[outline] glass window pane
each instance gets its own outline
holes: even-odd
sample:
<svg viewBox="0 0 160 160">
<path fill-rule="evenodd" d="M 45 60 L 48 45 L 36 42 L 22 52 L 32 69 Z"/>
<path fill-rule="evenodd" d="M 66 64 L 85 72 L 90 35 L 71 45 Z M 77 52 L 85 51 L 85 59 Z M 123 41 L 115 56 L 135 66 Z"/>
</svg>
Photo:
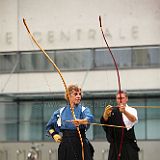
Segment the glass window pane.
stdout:
<svg viewBox="0 0 160 160">
<path fill-rule="evenodd" d="M 133 48 L 132 52 L 134 52 L 132 54 L 133 66 L 137 67 L 142 66 L 140 67 L 145 67 L 150 65 L 150 58 L 148 49 L 145 47 L 141 47 L 137 48 Z"/>
<path fill-rule="evenodd" d="M 159 125 L 160 123 L 160 119 L 147 119 L 147 139 L 160 139 L 160 133 L 159 135 L 160 131 L 160 127 Z"/>
<path fill-rule="evenodd" d="M 11 123 L 0 123 L 0 141 L 17 141 L 18 133 L 17 134 L 18 128 L 17 123 L 13 123 L 15 122 Z"/>
<path fill-rule="evenodd" d="M 145 133 L 146 129 L 146 119 L 145 117 L 146 113 L 145 115 L 146 111 L 145 108 L 136 108 L 138 116 L 138 122 L 135 126 L 135 130 L 136 138 L 139 139 L 146 139 L 146 133 L 145 135 L 146 131 Z M 128 105 L 130 106 L 134 106 L 132 107 L 137 106 L 135 107 L 141 106 L 145 106 L 145 100 L 141 98 L 135 98 L 133 99 L 129 98 Z"/>
<path fill-rule="evenodd" d="M 38 140 L 42 140 L 42 128 L 43 124 L 42 122 L 43 116 L 43 112 L 42 107 L 43 109 L 43 103 L 37 102 L 27 102 L 23 103 L 20 103 L 19 120 L 20 118 L 19 127 L 19 140 L 22 141 Z"/>
<path fill-rule="evenodd" d="M 160 124 L 159 126 L 160 122 L 160 109 L 153 108 L 149 108 L 148 110 L 147 108 L 147 139 L 160 139 Z M 159 98 L 151 98 L 147 100 L 147 106 L 160 106 L 160 103 Z"/>
<path fill-rule="evenodd" d="M 113 61 L 111 56 L 108 50 L 106 49 L 99 49 L 101 50 L 96 50 L 95 53 L 95 68 L 98 69 L 107 69 L 107 67 L 113 67 Z"/>
<path fill-rule="evenodd" d="M 93 55 L 91 50 L 72 50 L 74 51 L 70 50 L 72 51 L 57 51 L 56 54 L 56 63 L 58 67 L 62 70 L 76 70 L 89 69 L 93 68 Z"/>
<path fill-rule="evenodd" d="M 108 67 L 110 68 L 114 68 L 115 66 L 114 67 L 114 62 L 112 58 L 111 54 L 110 54 L 108 49 L 96 49 L 95 52 L 95 68 L 100 69 L 107 69 Z M 131 49 L 129 48 L 125 48 L 119 49 L 121 48 L 117 49 L 118 48 L 111 50 L 114 57 L 118 66 L 118 67 L 122 68 L 131 67 L 132 63 L 131 58 Z"/>
<path fill-rule="evenodd" d="M 54 68 L 50 62 L 48 62 L 48 61 L 44 55 L 42 54 L 44 53 L 38 52 L 21 52 L 20 59 L 20 71 L 50 71 L 54 70 Z M 47 52 L 49 56 L 50 56 L 53 61 L 54 61 L 54 52 Z"/>
<path fill-rule="evenodd" d="M 7 103 L 0 103 L 0 119 L 1 121 L 8 120 L 15 120 L 13 121 L 17 120 L 17 104 L 15 103 L 9 102 L 5 102 Z"/>
<path fill-rule="evenodd" d="M 0 141 L 17 141 L 17 124 L 18 120 L 16 119 L 18 119 L 17 114 L 18 110 L 17 112 L 17 107 L 16 103 L 8 102 L 4 103 L 0 103 Z"/>
<path fill-rule="evenodd" d="M 18 70 L 19 58 L 18 54 L 14 53 L 9 53 L 11 54 L 7 53 L 4 53 L 6 54 L 0 54 L 0 72 L 16 72 Z"/>
<path fill-rule="evenodd" d="M 148 48 L 148 50 L 149 54 L 148 52 L 150 59 L 150 66 L 154 66 L 152 67 L 156 66 L 160 66 L 160 48 L 158 47 L 154 47 L 152 48 Z"/>
<path fill-rule="evenodd" d="M 118 65 L 118 67 L 123 68 L 127 68 L 125 67 L 129 68 L 128 67 L 130 68 L 132 66 L 131 53 L 132 55 L 131 48 L 113 48 L 112 51 L 114 55 L 116 61 Z"/>
<path fill-rule="evenodd" d="M 100 119 L 104 111 L 105 106 L 111 103 L 109 101 L 111 100 L 104 100 L 106 99 L 98 100 L 98 99 L 94 101 L 94 111 L 95 121 L 96 123 L 100 123 Z M 105 138 L 105 133 L 102 126 L 97 126 L 99 125 L 95 126 L 94 127 L 94 139 L 100 139 Z"/>
<path fill-rule="evenodd" d="M 35 141 L 35 140 L 39 141 L 37 140 L 41 141 L 42 139 L 42 123 L 36 122 L 20 122 L 19 127 L 19 132 L 20 130 L 19 136 L 19 140 L 22 141 L 33 141 L 31 140 Z"/>
<path fill-rule="evenodd" d="M 91 99 L 89 100 L 82 100 L 81 104 L 84 106 L 89 108 L 95 119 L 95 117 L 93 105 L 93 100 Z M 93 133 L 94 128 L 95 127 L 91 124 L 89 129 L 87 130 L 86 135 L 89 140 L 93 140 L 94 136 L 94 131 Z"/>
<path fill-rule="evenodd" d="M 35 102 L 28 102 L 24 103 L 20 103 L 20 114 L 19 112 L 20 121 L 35 121 L 33 122 L 37 121 L 42 120 L 42 113 L 43 103 Z"/>
</svg>

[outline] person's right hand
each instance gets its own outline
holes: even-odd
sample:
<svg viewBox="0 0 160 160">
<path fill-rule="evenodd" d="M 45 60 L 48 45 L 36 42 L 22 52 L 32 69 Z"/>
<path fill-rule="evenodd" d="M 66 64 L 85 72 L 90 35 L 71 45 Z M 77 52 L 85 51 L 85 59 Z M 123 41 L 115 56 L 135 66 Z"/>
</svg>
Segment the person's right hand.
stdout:
<svg viewBox="0 0 160 160">
<path fill-rule="evenodd" d="M 59 134 L 55 134 L 53 137 L 53 138 L 55 141 L 56 142 L 60 143 L 62 139 L 62 138 Z"/>
<path fill-rule="evenodd" d="M 107 118 L 111 116 L 112 109 L 112 106 L 111 105 L 107 105 L 105 108 L 103 115 L 103 117 L 105 120 L 109 119 Z"/>
</svg>

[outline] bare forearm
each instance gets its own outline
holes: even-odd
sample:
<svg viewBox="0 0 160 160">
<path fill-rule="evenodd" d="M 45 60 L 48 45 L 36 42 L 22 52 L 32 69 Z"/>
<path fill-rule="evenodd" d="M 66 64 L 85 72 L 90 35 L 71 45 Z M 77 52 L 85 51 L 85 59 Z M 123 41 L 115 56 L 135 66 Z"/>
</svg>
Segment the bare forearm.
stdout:
<svg viewBox="0 0 160 160">
<path fill-rule="evenodd" d="M 125 110 L 123 113 L 125 114 L 125 115 L 131 122 L 135 122 L 136 121 L 136 117 Z"/>
<path fill-rule="evenodd" d="M 108 115 L 104 115 L 103 113 L 103 118 L 106 122 L 108 120 L 109 116 Z"/>
</svg>

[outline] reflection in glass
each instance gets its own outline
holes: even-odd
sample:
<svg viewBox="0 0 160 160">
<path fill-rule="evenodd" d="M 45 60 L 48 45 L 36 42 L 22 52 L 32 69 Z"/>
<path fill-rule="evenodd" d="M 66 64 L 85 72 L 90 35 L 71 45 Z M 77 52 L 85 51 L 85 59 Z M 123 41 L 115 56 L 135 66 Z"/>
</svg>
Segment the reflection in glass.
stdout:
<svg viewBox="0 0 160 160">
<path fill-rule="evenodd" d="M 147 127 L 147 139 L 160 139 L 160 124 L 159 126 L 160 122 L 160 109 L 153 108 L 149 108 L 148 110 L 147 108 L 147 120 L 146 118 L 147 123 L 146 121 Z M 151 98 L 147 100 L 147 105 L 150 106 L 160 106 L 160 103 L 159 98 Z"/>
<path fill-rule="evenodd" d="M 73 50 L 67 51 L 63 50 L 65 51 L 57 51 L 56 54 L 56 63 L 58 67 L 62 70 L 78 70 L 89 69 L 93 68 L 93 59 L 92 50 Z"/>
<path fill-rule="evenodd" d="M 145 108 L 136 108 L 138 116 L 138 122 L 135 126 L 135 130 L 136 138 L 139 139 L 146 139 L 146 133 L 145 135 L 146 131 L 145 133 L 146 129 L 146 112 Z M 136 107 L 139 106 L 145 106 L 145 102 L 143 98 L 131 98 L 129 97 L 128 105 L 133 107 L 136 106 Z"/>
<path fill-rule="evenodd" d="M 10 140 L 11 141 L 16 141 L 17 139 L 17 121 L 18 123 L 17 117 L 18 119 L 17 110 L 17 104 L 15 103 L 9 102 L 5 102 L 7 103 L 0 103 L 0 141 Z"/>
<path fill-rule="evenodd" d="M 136 67 L 143 66 L 148 66 L 150 63 L 150 55 L 148 53 L 148 49 L 146 48 L 133 48 L 132 53 L 133 51 L 132 56 L 133 62 L 133 66 L 138 66 Z"/>
<path fill-rule="evenodd" d="M 9 53 L 11 54 L 5 53 L 7 54 L 0 54 L 0 70 L 2 73 L 5 72 L 16 72 L 18 68 L 19 57 L 18 54 L 14 53 Z"/>
<path fill-rule="evenodd" d="M 20 59 L 20 71 L 47 71 L 54 70 L 54 68 L 52 66 L 41 52 L 21 52 Z M 48 54 L 54 62 L 54 54 L 52 52 L 48 52 Z"/>
<path fill-rule="evenodd" d="M 25 103 L 20 103 L 20 114 L 19 133 L 19 137 L 20 141 L 38 140 L 41 140 L 42 138 L 42 124 L 43 116 L 42 112 L 43 107 L 43 103 L 33 102 L 27 102 Z"/>
<path fill-rule="evenodd" d="M 106 70 L 109 66 L 109 68 L 113 68 L 115 67 L 114 64 L 111 54 L 110 54 L 108 49 L 96 49 L 95 52 L 95 68 L 98 69 L 102 69 L 106 68 Z M 114 57 L 118 66 L 118 67 L 122 68 L 131 67 L 131 49 L 129 48 L 114 48 L 111 50 Z"/>
</svg>

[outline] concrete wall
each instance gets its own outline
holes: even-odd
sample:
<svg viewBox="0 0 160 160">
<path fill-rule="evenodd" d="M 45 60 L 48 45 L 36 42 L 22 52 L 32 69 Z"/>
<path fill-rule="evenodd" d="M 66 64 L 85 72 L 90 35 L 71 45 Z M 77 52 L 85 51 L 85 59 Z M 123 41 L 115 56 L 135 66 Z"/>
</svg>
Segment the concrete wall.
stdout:
<svg viewBox="0 0 160 160">
<path fill-rule="evenodd" d="M 82 48 L 103 47 L 105 45 L 100 31 L 98 17 L 100 15 L 102 16 L 103 28 L 107 36 L 110 46 L 124 46 L 147 45 L 160 45 L 160 0 L 134 0 L 130 1 L 126 0 L 100 0 L 102 1 L 96 0 L 42 0 L 0 0 L 0 51 L 27 50 L 36 50 L 36 49 L 29 38 L 22 21 L 22 18 L 25 18 L 31 30 L 42 46 L 46 49 Z"/>
<path fill-rule="evenodd" d="M 105 46 L 100 30 L 99 25 L 98 16 L 101 15 L 104 28 L 110 46 L 124 46 L 147 45 L 160 45 L 160 0 L 134 0 L 130 1 L 126 0 L 111 0 L 113 1 L 105 0 L 68 0 L 70 1 L 62 0 L 13 0 L 0 0 L 0 51 L 33 50 L 39 49 L 32 43 L 24 26 L 21 18 L 25 18 L 31 30 L 40 44 L 46 49 L 84 48 L 101 47 Z M 62 83 L 60 79 L 57 75 L 57 73 L 32 73 L 30 74 L 14 74 L 10 75 L 6 74 L 1 75 L 0 82 L 0 88 L 3 93 L 12 93 L 47 92 L 51 90 L 55 92 L 64 91 Z M 82 85 L 84 91 L 91 91 L 104 90 L 109 91 L 118 89 L 117 83 L 117 79 L 115 71 L 94 71 L 92 72 L 68 72 L 63 74 L 67 84 L 72 83 L 76 83 Z M 160 89 L 160 73 L 159 69 L 151 69 L 147 70 L 124 70 L 120 71 L 121 75 L 122 88 L 127 90 L 132 89 Z M 7 85 L 4 83 L 8 82 Z M 48 82 L 49 88 L 47 85 Z"/>
<path fill-rule="evenodd" d="M 58 73 L 32 73 L 30 74 L 17 74 L 13 74 L 10 79 L 10 80 L 5 87 L 5 84 L 9 76 L 8 74 L 1 75 L 0 84 L 0 89 L 3 90 L 3 93 L 31 93 L 40 92 L 38 93 L 45 92 L 62 92 L 64 91 L 64 87 L 62 81 L 59 76 Z M 81 85 L 83 89 L 83 91 L 108 91 L 118 89 L 118 84 L 116 72 L 115 70 L 111 71 L 106 71 L 74 72 L 66 72 L 62 73 L 67 84 L 71 84 L 75 83 Z M 160 89 L 160 69 L 146 69 L 140 70 L 124 70 L 120 71 L 121 76 L 122 88 L 126 90 L 146 90 L 144 89 L 151 90 L 155 90 Z"/>
<path fill-rule="evenodd" d="M 29 143 L 24 143 L 0 143 L 0 160 L 26 160 L 27 155 L 30 150 L 31 147 L 34 146 L 36 147 L 39 155 L 39 159 L 37 160 L 58 160 L 57 158 L 57 154 L 58 144 L 54 142 L 47 142 L 33 143 L 35 144 Z M 141 150 L 139 153 L 139 160 L 157 160 L 159 159 L 160 147 L 160 142 L 158 141 L 139 141 L 138 144 Z M 108 152 L 108 148 L 109 146 L 107 142 L 94 142 L 93 140 L 92 145 L 94 146 L 95 152 L 94 160 L 107 160 Z"/>
<path fill-rule="evenodd" d="M 7 84 L 8 85 L 5 85 L 9 76 L 10 75 L 6 74 L 1 75 L 0 84 L 0 88 L 2 92 L 3 89 L 3 93 L 31 93 L 40 92 L 38 93 L 47 92 L 63 92 L 64 90 L 64 86 L 60 77 L 57 73 L 33 73 L 27 74 L 23 73 L 25 74 L 13 74 Z M 83 91 L 110 91 L 117 90 L 118 88 L 118 82 L 116 72 L 115 70 L 110 71 L 106 70 L 108 71 L 104 71 L 74 72 L 66 72 L 62 73 L 67 84 L 71 84 L 75 83 L 82 86 Z M 129 90 L 156 90 L 160 89 L 160 69 L 140 69 L 138 70 L 121 70 L 120 73 L 121 75 L 122 89 Z"/>
</svg>

